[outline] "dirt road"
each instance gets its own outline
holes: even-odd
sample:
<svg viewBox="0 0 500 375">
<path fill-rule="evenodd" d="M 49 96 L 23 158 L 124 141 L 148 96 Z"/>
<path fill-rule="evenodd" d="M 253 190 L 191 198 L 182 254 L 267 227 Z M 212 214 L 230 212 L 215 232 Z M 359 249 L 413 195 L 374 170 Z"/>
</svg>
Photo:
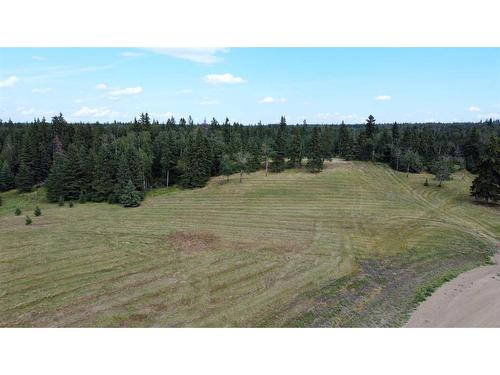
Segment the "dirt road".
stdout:
<svg viewBox="0 0 500 375">
<path fill-rule="evenodd" d="M 434 294 L 421 304 L 412 315 L 405 327 L 500 327 L 500 252 L 495 257 L 496 264 L 491 266 L 483 266 L 460 275 L 456 278 L 440 287 Z"/>
</svg>

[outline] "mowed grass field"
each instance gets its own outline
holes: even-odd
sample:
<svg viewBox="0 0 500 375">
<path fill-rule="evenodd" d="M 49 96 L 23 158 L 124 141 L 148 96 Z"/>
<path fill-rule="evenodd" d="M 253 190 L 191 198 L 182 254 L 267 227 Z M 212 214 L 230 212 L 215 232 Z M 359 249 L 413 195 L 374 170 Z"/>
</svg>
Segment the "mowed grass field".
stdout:
<svg viewBox="0 0 500 375">
<path fill-rule="evenodd" d="M 423 174 L 406 176 L 380 164 L 334 160 L 318 175 L 295 169 L 265 177 L 263 171 L 247 175 L 241 185 L 236 174 L 227 183 L 224 177 L 213 178 L 207 187 L 195 190 L 163 189 L 152 191 L 140 207 L 129 209 L 103 203 L 75 204 L 74 208 L 44 203 L 43 191 L 21 195 L 13 191 L 2 194 L 5 203 L 0 208 L 0 327 L 149 327 L 372 326 L 401 326 L 416 305 L 415 295 L 421 288 L 448 273 L 466 270 L 485 263 L 497 247 L 500 236 L 500 211 L 498 207 L 474 203 L 467 193 L 473 176 L 460 171 L 440 188 L 430 175 Z M 34 218 L 33 211 L 37 203 L 42 209 L 42 216 Z M 25 226 L 24 214 L 30 214 L 34 224 Z M 17 204 L 24 210 L 20 217 L 13 214 Z M 426 176 L 431 186 L 423 186 Z"/>
</svg>

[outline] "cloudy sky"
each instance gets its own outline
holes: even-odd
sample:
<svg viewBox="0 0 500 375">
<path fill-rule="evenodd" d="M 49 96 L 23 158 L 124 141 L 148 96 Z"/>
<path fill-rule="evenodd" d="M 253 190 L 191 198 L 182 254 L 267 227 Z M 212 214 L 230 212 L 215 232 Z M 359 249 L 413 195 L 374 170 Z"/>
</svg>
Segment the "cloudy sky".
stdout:
<svg viewBox="0 0 500 375">
<path fill-rule="evenodd" d="M 232 122 L 255 123 L 260 120 L 264 123 L 275 122 L 284 114 L 288 123 L 300 123 L 305 119 L 310 123 L 357 123 L 373 113 L 379 122 L 473 121 L 483 118 L 500 118 L 500 49 L 380 48 L 202 48 L 171 49 L 75 48 L 0 48 L 0 120 L 31 120 L 35 117 L 49 117 L 61 111 L 71 121 L 95 121 L 130 120 L 141 112 L 149 112 L 153 118 L 163 121 L 172 115 L 177 118 L 191 116 L 196 122 L 215 117 L 221 122 L 227 115 Z"/>
</svg>

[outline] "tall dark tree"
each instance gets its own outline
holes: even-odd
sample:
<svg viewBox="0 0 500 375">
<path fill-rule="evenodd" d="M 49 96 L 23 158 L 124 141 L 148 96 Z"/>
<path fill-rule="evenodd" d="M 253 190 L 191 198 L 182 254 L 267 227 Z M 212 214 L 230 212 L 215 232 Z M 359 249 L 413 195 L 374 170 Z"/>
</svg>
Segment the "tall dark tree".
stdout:
<svg viewBox="0 0 500 375">
<path fill-rule="evenodd" d="M 182 187 L 193 188 L 202 187 L 207 183 L 210 176 L 210 155 L 207 141 L 200 128 L 196 132 L 195 136 L 188 139 L 185 152 L 180 162 L 182 171 L 181 182 Z"/>
<path fill-rule="evenodd" d="M 276 135 L 275 140 L 275 151 L 273 159 L 271 165 L 271 170 L 278 173 L 283 171 L 285 168 L 286 139 L 286 120 L 284 116 L 282 116 L 280 122 Z"/>
<path fill-rule="evenodd" d="M 6 191 L 14 188 L 15 186 L 15 179 L 10 167 L 7 162 L 6 162 L 1 163 L 0 161 L 0 191 Z"/>
<path fill-rule="evenodd" d="M 311 172 L 315 173 L 320 172 L 323 168 L 324 159 L 323 158 L 323 151 L 321 146 L 320 131 L 319 127 L 314 127 L 312 136 L 311 141 L 310 149 L 310 153 L 308 156 L 307 169 Z"/>
<path fill-rule="evenodd" d="M 375 136 L 377 128 L 375 123 L 376 121 L 373 115 L 369 115 L 366 121 L 365 129 L 367 140 L 368 138 L 371 149 L 371 160 L 374 161 L 375 159 Z"/>
<path fill-rule="evenodd" d="M 345 125 L 343 121 L 339 127 L 339 133 L 337 145 L 337 148 L 339 156 L 347 160 L 352 159 L 353 155 L 353 141 L 351 132 L 349 128 Z"/>
<path fill-rule="evenodd" d="M 30 167 L 25 162 L 21 162 L 20 168 L 17 175 L 15 180 L 17 188 L 19 192 L 28 192 L 32 191 L 35 182 L 34 181 L 33 173 Z"/>
<path fill-rule="evenodd" d="M 289 161 L 288 163 L 291 168 L 301 168 L 301 163 L 303 156 L 303 149 L 301 133 L 300 129 L 294 126 L 293 134 L 290 145 L 289 150 Z"/>
<path fill-rule="evenodd" d="M 478 199 L 483 199 L 489 202 L 490 200 L 495 202 L 500 201 L 500 145 L 499 138 L 495 136 L 491 136 L 490 141 L 484 156 L 481 161 L 478 167 L 478 175 L 473 182 L 471 188 L 471 195 Z"/>
</svg>

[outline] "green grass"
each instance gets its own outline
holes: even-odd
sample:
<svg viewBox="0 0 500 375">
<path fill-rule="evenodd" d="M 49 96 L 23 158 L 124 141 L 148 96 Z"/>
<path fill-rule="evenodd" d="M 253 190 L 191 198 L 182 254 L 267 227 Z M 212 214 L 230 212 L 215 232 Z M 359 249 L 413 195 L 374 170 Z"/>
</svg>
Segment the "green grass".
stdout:
<svg viewBox="0 0 500 375">
<path fill-rule="evenodd" d="M 439 188 L 429 175 L 409 175 L 395 172 L 383 165 L 359 162 L 345 163 L 336 161 L 319 175 L 293 170 L 267 176 L 261 171 L 244 177 L 242 185 L 235 174 L 227 184 L 224 177 L 214 178 L 206 188 L 196 190 L 160 189 L 150 192 L 141 207 L 127 209 L 104 203 L 76 203 L 74 208 L 45 203 L 43 191 L 20 195 L 14 192 L 3 193 L 4 205 L 0 207 L 0 326 L 344 326 L 400 326 L 413 307 L 420 287 L 453 271 L 469 269 L 485 262 L 498 242 L 500 227 L 498 207 L 475 204 L 467 195 L 472 176 L 460 173 Z M 30 214 L 34 220 L 30 227 L 24 224 L 24 214 Z M 43 210 L 41 217 L 31 215 L 37 205 Z M 23 216 L 14 216 L 15 206 L 23 208 Z M 427 176 L 431 186 L 422 186 Z"/>
</svg>

